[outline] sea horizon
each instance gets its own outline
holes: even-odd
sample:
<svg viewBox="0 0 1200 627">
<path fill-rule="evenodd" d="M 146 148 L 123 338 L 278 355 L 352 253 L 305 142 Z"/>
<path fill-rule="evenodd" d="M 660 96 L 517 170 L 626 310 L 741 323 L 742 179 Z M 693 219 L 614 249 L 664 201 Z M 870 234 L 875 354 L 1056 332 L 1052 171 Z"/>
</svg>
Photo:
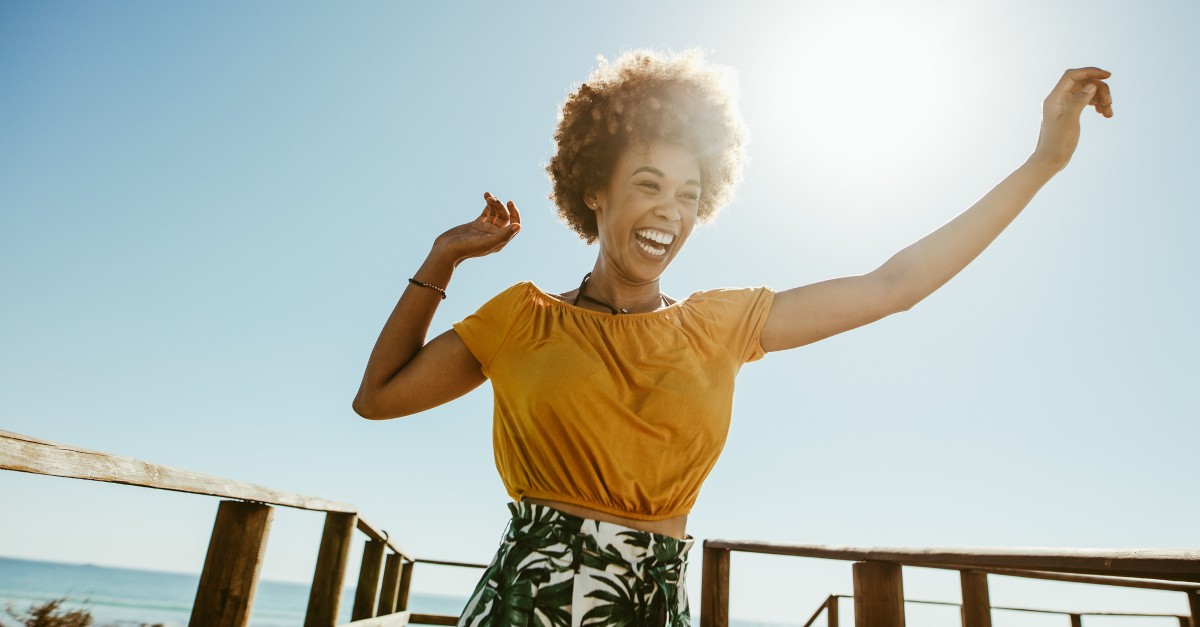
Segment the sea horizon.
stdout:
<svg viewBox="0 0 1200 627">
<path fill-rule="evenodd" d="M 183 627 L 188 624 L 200 574 L 175 571 L 168 571 L 0 556 L 0 606 L 22 613 L 34 604 L 65 598 L 62 609 L 85 609 L 93 615 L 96 627 L 139 627 L 146 625 L 169 627 Z M 253 627 L 288 627 L 302 624 L 307 605 L 310 583 L 259 579 L 249 623 Z M 420 613 L 457 614 L 465 604 L 467 598 L 415 591 L 409 596 L 409 609 Z M 349 623 L 356 586 L 344 586 L 338 613 L 338 624 Z M 0 625 L 13 624 L 13 619 L 6 611 L 0 615 Z"/>
<path fill-rule="evenodd" d="M 85 609 L 93 615 L 95 627 L 184 627 L 188 624 L 200 574 L 103 565 L 0 556 L 0 606 L 21 613 L 34 605 L 65 598 L 63 610 Z M 250 627 L 289 627 L 303 624 L 310 583 L 260 579 L 249 621 Z M 409 610 L 420 613 L 458 615 L 465 605 L 468 597 L 415 591 L 409 595 Z M 349 623 L 356 586 L 344 586 L 336 623 Z M 765 623 L 732 619 L 730 624 L 736 627 L 779 627 L 787 623 Z M 0 627 L 16 624 L 6 610 L 0 617 Z"/>
</svg>

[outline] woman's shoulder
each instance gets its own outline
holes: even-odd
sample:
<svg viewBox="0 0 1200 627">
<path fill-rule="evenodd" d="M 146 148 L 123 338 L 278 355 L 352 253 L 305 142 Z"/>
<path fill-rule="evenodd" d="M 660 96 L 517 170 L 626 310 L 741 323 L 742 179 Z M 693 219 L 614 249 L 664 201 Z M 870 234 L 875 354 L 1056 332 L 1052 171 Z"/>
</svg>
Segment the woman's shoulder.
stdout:
<svg viewBox="0 0 1200 627">
<path fill-rule="evenodd" d="M 527 298 L 539 291 L 531 281 L 522 281 L 513 284 L 493 296 L 491 300 L 507 299 L 508 300 L 518 300 Z"/>
<path fill-rule="evenodd" d="M 685 302 L 693 304 L 713 304 L 726 303 L 731 304 L 758 300 L 766 297 L 773 296 L 774 290 L 766 285 L 756 287 L 722 287 L 698 291 L 688 296 Z"/>
</svg>

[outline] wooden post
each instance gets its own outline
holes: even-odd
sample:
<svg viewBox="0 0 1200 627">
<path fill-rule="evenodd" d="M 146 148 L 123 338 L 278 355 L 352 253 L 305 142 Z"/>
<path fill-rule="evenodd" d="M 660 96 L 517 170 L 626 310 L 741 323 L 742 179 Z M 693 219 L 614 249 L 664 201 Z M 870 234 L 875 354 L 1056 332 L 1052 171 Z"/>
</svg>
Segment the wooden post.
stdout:
<svg viewBox="0 0 1200 627">
<path fill-rule="evenodd" d="M 362 556 L 351 619 L 353 621 L 374 617 L 375 605 L 379 588 L 385 548 L 384 542 L 370 538 L 365 544 Z"/>
<path fill-rule="evenodd" d="M 400 554 L 393 552 L 387 554 L 380 597 L 376 615 L 384 616 L 397 612 L 397 606 L 401 568 L 403 560 Z"/>
<path fill-rule="evenodd" d="M 729 585 L 730 553 L 728 549 L 711 548 L 705 546 L 703 552 L 702 591 L 700 623 L 702 627 L 728 627 L 729 617 Z"/>
<path fill-rule="evenodd" d="M 854 603 L 856 627 L 905 627 L 901 566 L 895 563 L 871 561 L 864 561 L 853 564 Z"/>
<path fill-rule="evenodd" d="M 1179 623 L 1179 627 L 1193 627 L 1193 622 L 1189 617 L 1183 616 L 1179 616 L 1178 619 Z"/>
<path fill-rule="evenodd" d="M 1072 627 L 1082 627 L 1082 622 L 1081 615 L 1077 614 L 1071 614 L 1070 617 Z"/>
<path fill-rule="evenodd" d="M 412 572 L 415 562 L 409 561 L 405 561 L 402 566 L 397 605 L 396 611 L 407 611 L 410 587 L 412 579 Z"/>
<path fill-rule="evenodd" d="M 337 615 L 352 537 L 356 524 L 356 515 L 351 513 L 328 512 L 327 514 L 314 574 L 305 620 L 304 627 L 333 627 L 336 623 Z"/>
<path fill-rule="evenodd" d="M 1190 609 L 1192 627 L 1200 627 L 1200 590 L 1194 590 L 1194 591 L 1187 593 Z"/>
<path fill-rule="evenodd" d="M 991 627 L 991 615 L 987 573 L 983 572 L 963 570 L 960 574 L 962 597 L 962 603 L 961 610 L 963 627 Z"/>
<path fill-rule="evenodd" d="M 264 504 L 235 501 L 221 501 L 219 506 L 189 623 L 191 627 L 241 627 L 248 624 L 273 512 L 272 508 Z"/>
<path fill-rule="evenodd" d="M 838 611 L 839 609 L 839 599 L 837 595 L 830 595 L 827 601 L 827 627 L 838 627 L 839 621 Z"/>
</svg>

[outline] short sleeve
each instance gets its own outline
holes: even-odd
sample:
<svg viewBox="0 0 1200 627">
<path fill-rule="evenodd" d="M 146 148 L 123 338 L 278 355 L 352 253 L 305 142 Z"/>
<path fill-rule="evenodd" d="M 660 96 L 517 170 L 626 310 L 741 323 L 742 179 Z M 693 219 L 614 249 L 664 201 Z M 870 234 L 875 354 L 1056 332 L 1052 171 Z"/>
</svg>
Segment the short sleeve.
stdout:
<svg viewBox="0 0 1200 627">
<path fill-rule="evenodd" d="M 759 360 L 765 355 L 760 339 L 761 332 L 769 315 L 775 292 L 770 287 L 722 289 L 701 292 L 688 299 L 701 309 L 702 327 L 709 341 L 725 348 L 741 364 Z"/>
<path fill-rule="evenodd" d="M 757 361 L 766 355 L 761 346 L 761 332 L 769 315 L 775 293 L 770 287 L 763 287 L 746 290 L 746 302 L 741 319 L 744 326 L 742 332 L 744 339 L 740 344 L 743 348 L 742 363 Z"/>
<path fill-rule="evenodd" d="M 489 372 L 491 363 L 516 321 L 521 295 L 526 294 L 520 283 L 505 290 L 488 301 L 474 313 L 451 326 L 482 367 L 482 373 L 490 378 Z"/>
</svg>

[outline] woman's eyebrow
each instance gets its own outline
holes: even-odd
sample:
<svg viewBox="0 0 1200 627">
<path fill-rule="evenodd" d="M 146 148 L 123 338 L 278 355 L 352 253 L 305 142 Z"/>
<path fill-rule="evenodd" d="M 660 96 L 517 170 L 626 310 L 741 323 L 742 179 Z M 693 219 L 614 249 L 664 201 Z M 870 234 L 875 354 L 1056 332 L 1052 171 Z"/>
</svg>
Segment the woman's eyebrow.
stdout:
<svg viewBox="0 0 1200 627">
<path fill-rule="evenodd" d="M 631 177 L 642 172 L 647 172 L 658 176 L 662 178 L 666 178 L 666 175 L 660 170 L 651 166 L 642 166 L 635 170 L 631 175 Z M 690 184 L 698 187 L 702 185 L 696 179 L 688 179 L 684 184 Z"/>
</svg>

